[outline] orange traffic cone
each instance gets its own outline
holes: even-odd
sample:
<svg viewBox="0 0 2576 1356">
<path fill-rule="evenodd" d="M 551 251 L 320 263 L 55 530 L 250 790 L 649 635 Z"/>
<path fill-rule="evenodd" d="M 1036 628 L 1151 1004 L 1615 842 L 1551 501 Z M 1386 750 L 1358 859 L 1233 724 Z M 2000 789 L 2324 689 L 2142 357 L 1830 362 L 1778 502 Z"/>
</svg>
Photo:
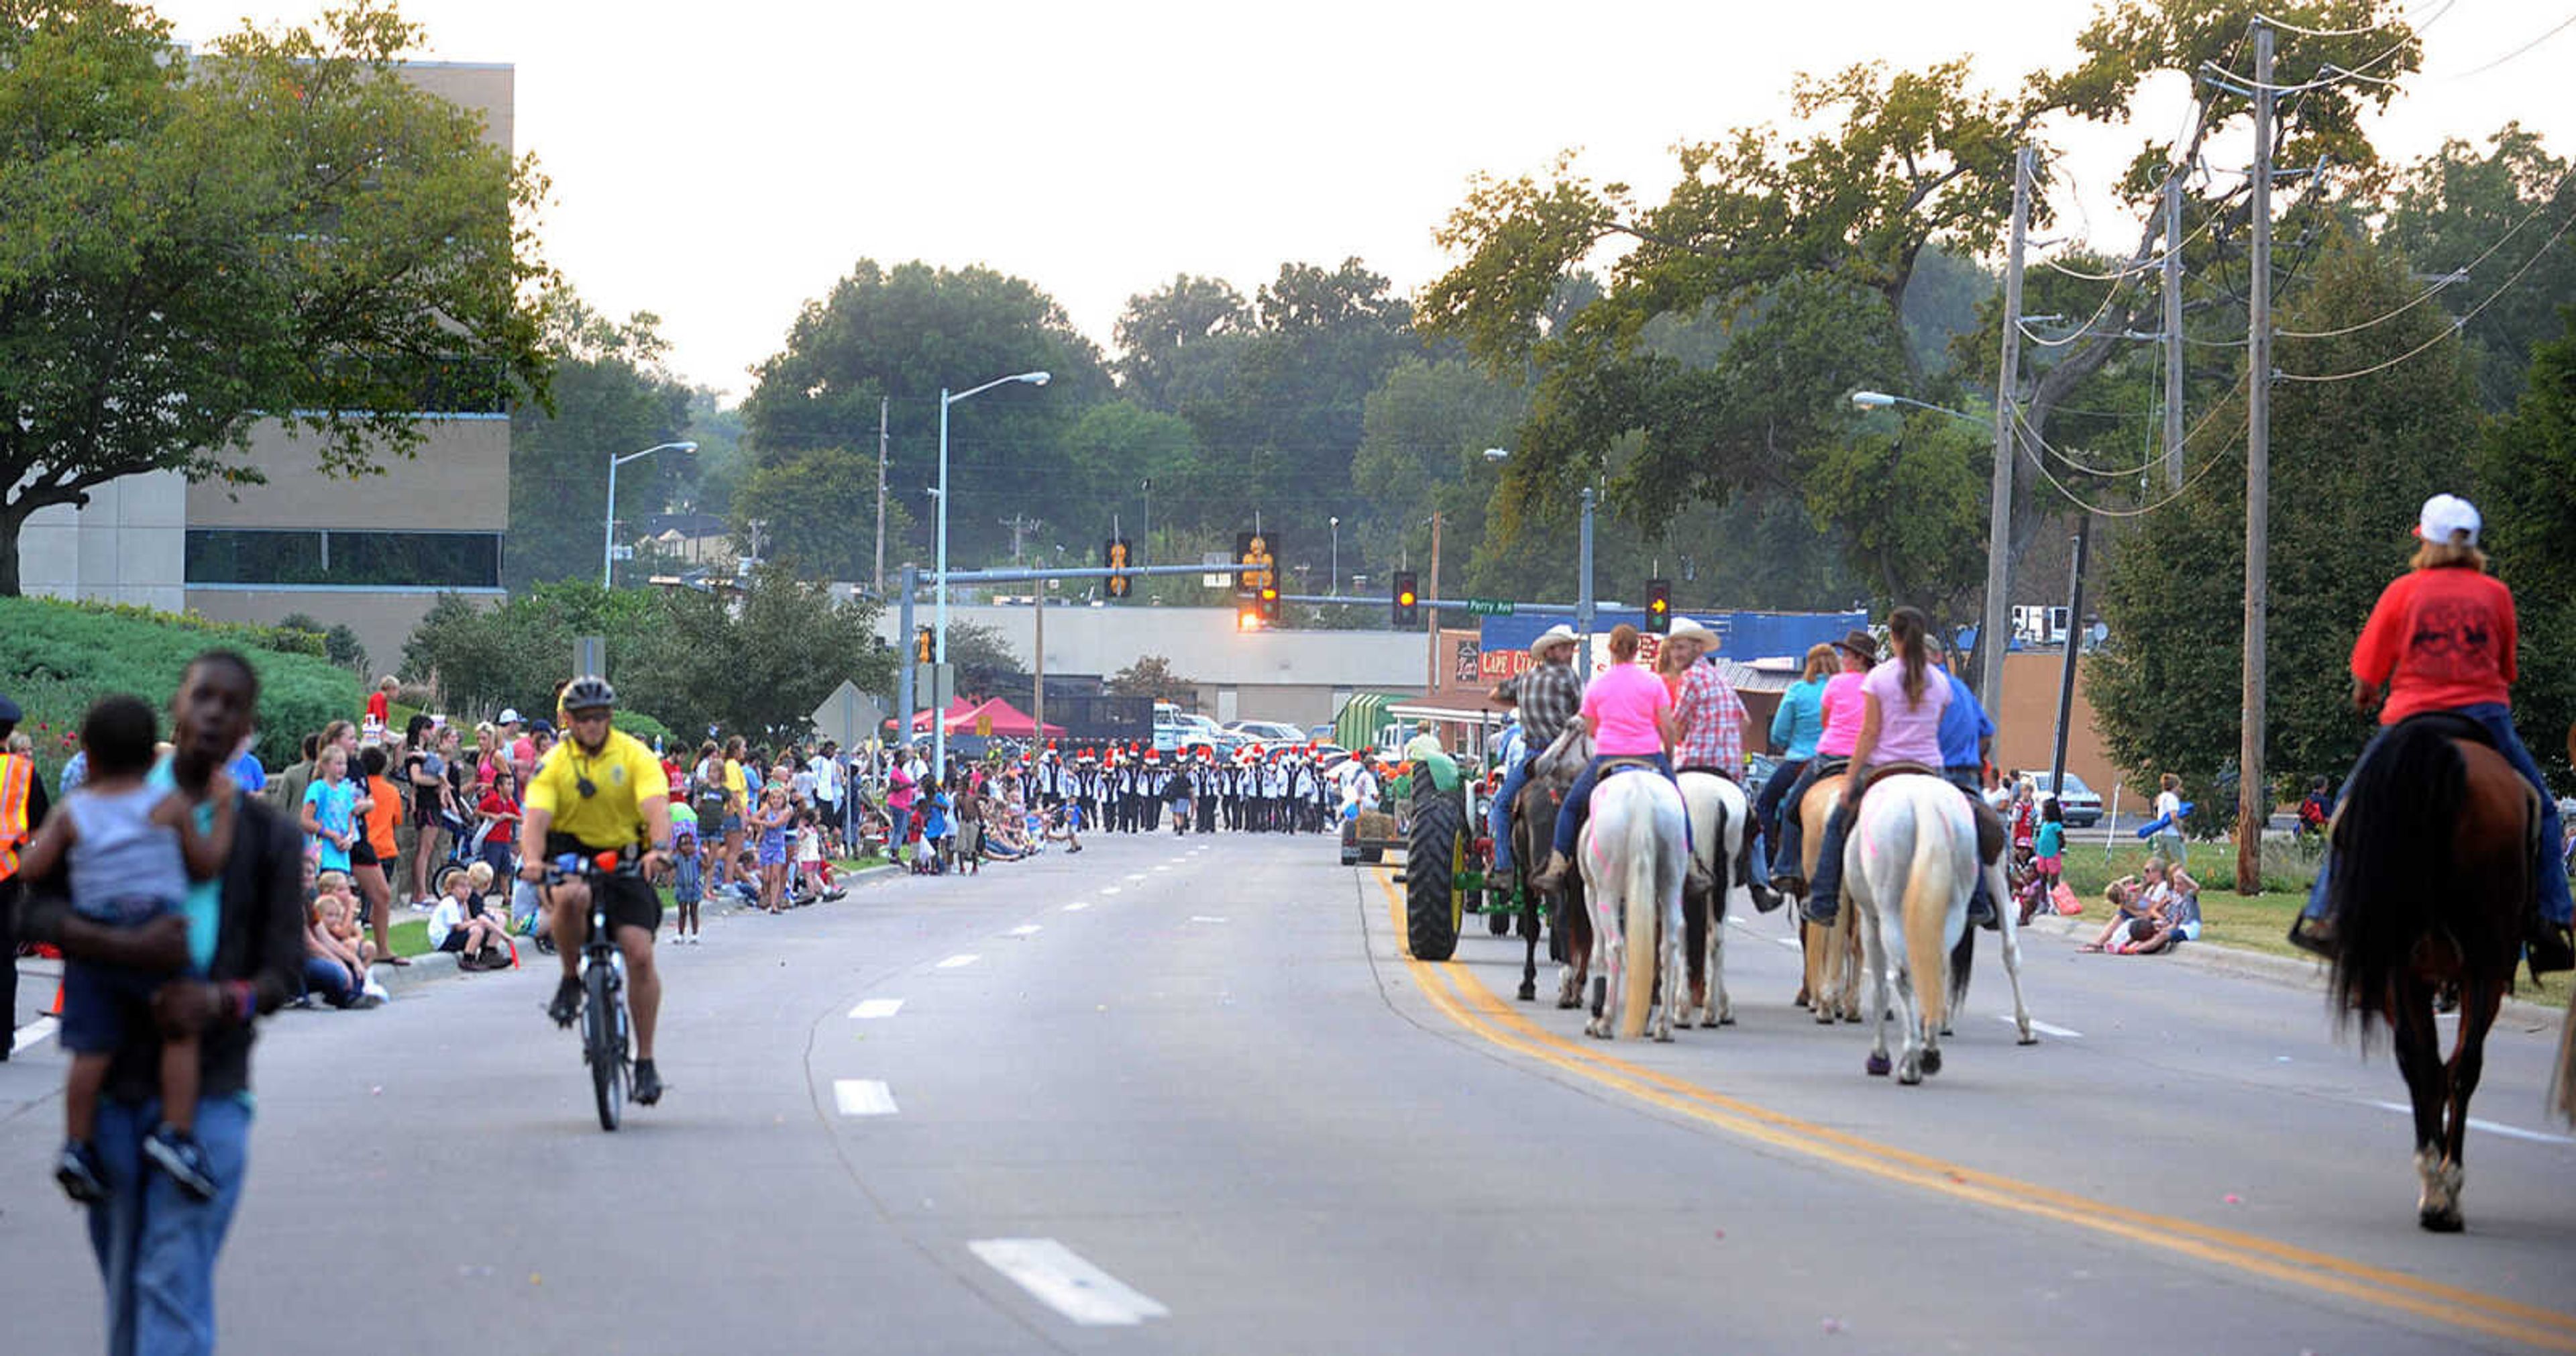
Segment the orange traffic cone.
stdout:
<svg viewBox="0 0 2576 1356">
<path fill-rule="evenodd" d="M 57 991 L 48 1010 L 48 1015 L 60 1016 L 63 1012 L 64 990 L 62 982 L 58 980 Z"/>
</svg>

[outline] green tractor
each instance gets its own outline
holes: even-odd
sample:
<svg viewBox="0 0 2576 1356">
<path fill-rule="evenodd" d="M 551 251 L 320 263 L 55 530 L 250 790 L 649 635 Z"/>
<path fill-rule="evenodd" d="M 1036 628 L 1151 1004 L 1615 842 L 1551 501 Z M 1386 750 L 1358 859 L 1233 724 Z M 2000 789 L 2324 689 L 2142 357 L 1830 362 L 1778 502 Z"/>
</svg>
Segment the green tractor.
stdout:
<svg viewBox="0 0 2576 1356">
<path fill-rule="evenodd" d="M 1415 959 L 1444 962 L 1454 955 L 1465 914 L 1482 913 L 1492 936 L 1508 935 L 1516 918 L 1534 906 L 1513 883 L 1490 877 L 1490 843 L 1484 838 L 1481 798 L 1447 754 L 1429 754 L 1393 783 L 1395 798 L 1406 805 L 1405 871 L 1408 947 Z"/>
</svg>

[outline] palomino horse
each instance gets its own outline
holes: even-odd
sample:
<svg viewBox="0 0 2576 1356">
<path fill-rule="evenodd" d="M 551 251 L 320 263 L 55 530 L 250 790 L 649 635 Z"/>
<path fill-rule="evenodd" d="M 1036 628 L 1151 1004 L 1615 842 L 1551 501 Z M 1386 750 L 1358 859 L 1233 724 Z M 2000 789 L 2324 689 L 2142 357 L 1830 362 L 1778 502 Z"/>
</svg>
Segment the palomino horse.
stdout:
<svg viewBox="0 0 2576 1356">
<path fill-rule="evenodd" d="M 1684 889 L 1685 951 L 1691 971 L 1689 997 L 1682 1008 L 1682 1024 L 1712 1027 L 1733 1023 L 1734 1017 L 1723 977 L 1724 927 L 1731 904 L 1751 902 L 1744 870 L 1749 859 L 1750 803 L 1742 788 L 1723 775 L 1686 770 L 1677 779 L 1687 809 L 1694 853 L 1708 869 L 1712 886 L 1706 890 Z"/>
<path fill-rule="evenodd" d="M 1673 783 L 1650 769 L 1605 776 L 1592 792 L 1589 820 L 1578 842 L 1577 861 L 1588 885 L 1594 918 L 1595 1000 L 1586 1033 L 1606 1039 L 1616 1035 L 1632 1039 L 1650 1029 L 1654 1039 L 1669 1042 L 1682 988 L 1682 893 L 1689 869 L 1685 804 Z M 1654 1000 L 1660 982 L 1661 1003 Z"/>
<path fill-rule="evenodd" d="M 1590 757 L 1591 744 L 1587 733 L 1571 724 L 1547 749 L 1532 752 L 1528 766 L 1529 777 L 1515 805 L 1511 823 L 1515 863 L 1524 889 L 1552 849 L 1554 826 L 1563 795 Z M 1579 873 L 1568 872 L 1557 892 L 1545 896 L 1552 958 L 1560 963 L 1557 1008 L 1571 1010 L 1582 1005 L 1584 981 L 1588 974 L 1593 935 Z M 1525 975 L 1534 967 L 1535 940 L 1525 961 Z"/>
<path fill-rule="evenodd" d="M 2483 1043 L 2512 984 L 2525 912 L 2530 903 L 2538 810 L 2532 788 L 2499 753 L 2443 720 L 2419 718 L 2398 723 L 2357 771 L 2331 827 L 2327 895 L 2335 952 L 2330 983 L 2338 1011 L 2348 1020 L 2357 1013 L 2366 1038 L 2374 1021 L 2387 1023 L 2413 1103 L 2420 1226 L 2431 1231 L 2459 1232 L 2466 1107 L 2481 1075 Z M 2447 1064 L 2440 1055 L 2434 999 L 2444 984 L 2456 984 L 2460 995 L 2457 1045 Z"/>
<path fill-rule="evenodd" d="M 1805 1001 L 1819 1024 L 1859 1020 L 1859 993 L 1862 971 L 1859 937 L 1852 909 L 1838 909 L 1835 922 L 1830 927 L 1801 923 Z M 1800 880 L 1812 882 L 1828 816 L 1841 796 L 1847 775 L 1839 773 L 1818 779 L 1793 812 L 1799 815 L 1803 827 Z"/>
<path fill-rule="evenodd" d="M 1874 1039 L 1866 1068 L 1875 1077 L 1890 1072 L 1887 1031 L 1891 985 L 1902 1008 L 1902 1050 L 1894 1066 L 1900 1082 L 1911 1085 L 1942 1067 L 1938 1041 L 1954 999 L 1949 976 L 1949 953 L 1965 934 L 1969 901 L 1981 872 L 1974 816 L 1959 790 L 1940 778 L 1927 774 L 1899 773 L 1877 779 L 1863 800 L 1846 845 L 1847 913 L 1856 914 L 1872 982 L 1870 1009 Z M 2017 1025 L 2025 1042 L 2030 1039 L 2029 1021 L 2019 990 L 2017 944 L 2007 933 L 2007 969 L 2013 974 Z"/>
</svg>

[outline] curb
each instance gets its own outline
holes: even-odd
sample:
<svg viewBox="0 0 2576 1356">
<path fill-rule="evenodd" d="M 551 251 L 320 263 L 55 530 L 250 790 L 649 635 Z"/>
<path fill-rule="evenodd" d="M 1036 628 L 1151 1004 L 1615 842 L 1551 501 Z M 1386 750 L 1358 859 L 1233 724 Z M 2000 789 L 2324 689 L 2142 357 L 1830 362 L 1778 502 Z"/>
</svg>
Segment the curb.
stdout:
<svg viewBox="0 0 2576 1356">
<path fill-rule="evenodd" d="M 2253 979 L 2285 987 L 2312 989 L 2322 994 L 2328 973 L 2324 960 L 2280 956 L 2212 942 L 2193 941 L 2153 959 L 2169 960 L 2218 973 Z M 2543 1025 L 2568 1019 L 2576 1007 L 2564 1009 L 2508 996 L 2503 1001 L 2499 1017 Z M 2069 937 L 2101 927 L 2098 919 L 2088 923 L 2085 915 L 2038 917 L 2021 930 Z"/>
</svg>

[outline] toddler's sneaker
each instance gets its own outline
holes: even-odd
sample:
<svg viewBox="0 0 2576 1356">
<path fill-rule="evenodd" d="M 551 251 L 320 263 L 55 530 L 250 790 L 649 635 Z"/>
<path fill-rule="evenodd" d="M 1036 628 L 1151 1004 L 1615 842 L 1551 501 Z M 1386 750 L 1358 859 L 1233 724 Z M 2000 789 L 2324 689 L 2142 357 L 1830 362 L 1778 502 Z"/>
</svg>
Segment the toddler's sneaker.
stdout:
<svg viewBox="0 0 2576 1356">
<path fill-rule="evenodd" d="M 93 1145 L 85 1140 L 67 1139 L 62 1146 L 55 1175 L 58 1183 L 69 1198 L 77 1204 L 88 1205 L 104 1204 L 111 1199 L 112 1191 L 105 1182 L 103 1166 Z"/>
<path fill-rule="evenodd" d="M 218 1191 L 218 1184 L 211 1174 L 211 1166 L 205 1151 L 192 1135 L 180 1131 L 165 1122 L 143 1141 L 144 1156 L 172 1179 L 182 1192 L 192 1200 L 200 1203 L 212 1200 Z"/>
</svg>

